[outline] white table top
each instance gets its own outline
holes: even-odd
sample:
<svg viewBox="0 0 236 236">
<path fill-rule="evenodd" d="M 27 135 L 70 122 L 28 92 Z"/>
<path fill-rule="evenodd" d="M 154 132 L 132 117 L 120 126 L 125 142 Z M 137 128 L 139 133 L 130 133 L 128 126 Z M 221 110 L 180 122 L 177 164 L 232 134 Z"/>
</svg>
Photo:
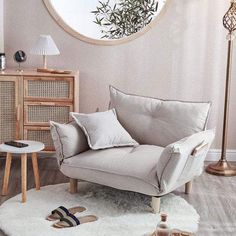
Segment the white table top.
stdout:
<svg viewBox="0 0 236 236">
<path fill-rule="evenodd" d="M 4 143 L 0 145 L 0 152 L 17 153 L 15 154 L 31 153 L 38 152 L 44 149 L 45 145 L 43 143 L 34 141 L 24 140 L 15 140 L 17 141 L 28 144 L 29 146 L 21 148 L 19 148 L 11 146 L 4 144 Z"/>
</svg>

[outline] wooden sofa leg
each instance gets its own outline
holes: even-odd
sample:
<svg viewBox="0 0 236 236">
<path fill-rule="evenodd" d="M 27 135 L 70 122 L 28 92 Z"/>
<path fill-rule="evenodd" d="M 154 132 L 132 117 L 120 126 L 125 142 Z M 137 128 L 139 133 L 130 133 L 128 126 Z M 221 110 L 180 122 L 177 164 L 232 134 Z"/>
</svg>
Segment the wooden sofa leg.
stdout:
<svg viewBox="0 0 236 236">
<path fill-rule="evenodd" d="M 161 198 L 159 197 L 152 197 L 151 206 L 153 210 L 154 215 L 155 214 L 160 212 L 160 202 Z"/>
<path fill-rule="evenodd" d="M 190 193 L 192 189 L 192 181 L 190 181 L 186 183 L 185 186 L 185 194 L 190 194 Z"/>
<path fill-rule="evenodd" d="M 70 178 L 70 193 L 72 194 L 77 193 L 77 179 Z"/>
</svg>

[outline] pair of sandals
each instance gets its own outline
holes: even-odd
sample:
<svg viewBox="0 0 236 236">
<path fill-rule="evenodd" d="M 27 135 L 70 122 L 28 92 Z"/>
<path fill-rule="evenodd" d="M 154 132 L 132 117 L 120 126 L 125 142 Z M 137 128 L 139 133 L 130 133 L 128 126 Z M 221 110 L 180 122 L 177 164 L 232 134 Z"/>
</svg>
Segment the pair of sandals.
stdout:
<svg viewBox="0 0 236 236">
<path fill-rule="evenodd" d="M 63 228 L 74 227 L 84 223 L 87 223 L 96 221 L 98 219 L 96 216 L 92 215 L 87 215 L 82 217 L 78 217 L 78 218 L 73 214 L 80 213 L 86 210 L 86 208 L 80 206 L 71 208 L 68 209 L 63 206 L 61 206 L 52 211 L 50 215 L 48 215 L 46 219 L 50 221 L 56 221 L 57 219 L 57 222 L 52 225 L 53 227 L 58 228 Z"/>
</svg>

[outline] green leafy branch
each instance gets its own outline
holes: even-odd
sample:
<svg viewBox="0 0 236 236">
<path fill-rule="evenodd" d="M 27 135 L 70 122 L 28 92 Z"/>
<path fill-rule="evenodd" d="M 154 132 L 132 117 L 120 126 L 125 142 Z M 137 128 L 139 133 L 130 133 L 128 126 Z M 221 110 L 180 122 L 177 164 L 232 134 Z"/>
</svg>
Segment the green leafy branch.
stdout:
<svg viewBox="0 0 236 236">
<path fill-rule="evenodd" d="M 94 11 L 90 12 L 95 15 L 95 19 L 93 22 L 101 27 L 101 33 L 104 35 L 100 38 L 113 39 L 119 39 L 126 36 L 129 36 L 139 31 L 144 27 L 150 23 L 155 15 L 158 9 L 158 0 L 119 0 L 119 2 L 115 4 L 110 4 L 110 0 L 108 0 L 105 2 L 99 1 L 99 4 Z"/>
</svg>

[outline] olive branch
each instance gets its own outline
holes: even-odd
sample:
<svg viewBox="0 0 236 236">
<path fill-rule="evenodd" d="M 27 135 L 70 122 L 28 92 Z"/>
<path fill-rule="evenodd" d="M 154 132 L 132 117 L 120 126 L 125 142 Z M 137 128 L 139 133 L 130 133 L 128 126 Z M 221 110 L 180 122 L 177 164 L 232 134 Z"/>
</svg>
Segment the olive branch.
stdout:
<svg viewBox="0 0 236 236">
<path fill-rule="evenodd" d="M 105 2 L 99 1 L 99 4 L 94 11 L 90 12 L 95 15 L 95 19 L 93 22 L 101 27 L 101 33 L 103 34 L 101 38 L 112 39 L 119 39 L 126 36 L 129 36 L 139 31 L 144 27 L 150 23 L 155 16 L 158 9 L 158 0 L 119 0 L 119 2 L 115 4 L 110 4 L 110 0 L 108 0 Z"/>
</svg>

